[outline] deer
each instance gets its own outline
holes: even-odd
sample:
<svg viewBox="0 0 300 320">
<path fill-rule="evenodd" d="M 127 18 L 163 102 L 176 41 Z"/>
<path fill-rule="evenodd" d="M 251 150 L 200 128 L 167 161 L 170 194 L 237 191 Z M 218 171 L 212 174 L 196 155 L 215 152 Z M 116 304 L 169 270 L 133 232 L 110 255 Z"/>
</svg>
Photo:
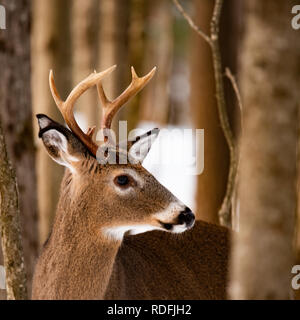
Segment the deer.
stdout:
<svg viewBox="0 0 300 320">
<path fill-rule="evenodd" d="M 160 130 L 154 129 L 133 139 L 124 144 L 112 143 L 105 138 L 99 146 L 93 139 L 95 127 L 90 127 L 85 134 L 81 129 L 74 118 L 74 106 L 77 99 L 88 89 L 96 86 L 102 107 L 101 131 L 111 128 L 112 120 L 120 108 L 143 88 L 154 75 L 156 67 L 143 77 L 138 77 L 132 66 L 132 82 L 118 97 L 111 101 L 107 98 L 101 81 L 114 70 L 115 65 L 99 73 L 95 72 L 80 82 L 63 102 L 56 88 L 52 70 L 49 76 L 50 89 L 55 102 L 68 127 L 62 125 L 43 114 L 38 114 L 39 135 L 48 154 L 57 163 L 66 167 L 60 190 L 60 195 L 56 213 L 51 232 L 44 245 L 35 267 L 32 290 L 32 299 L 50 300 L 55 299 L 95 300 L 110 299 L 226 299 L 229 246 L 229 232 L 226 228 L 195 219 L 195 214 L 160 183 L 156 179 L 142 164 Z M 106 158 L 112 153 L 117 159 L 128 159 L 127 163 L 112 163 L 99 161 L 99 149 Z"/>
</svg>

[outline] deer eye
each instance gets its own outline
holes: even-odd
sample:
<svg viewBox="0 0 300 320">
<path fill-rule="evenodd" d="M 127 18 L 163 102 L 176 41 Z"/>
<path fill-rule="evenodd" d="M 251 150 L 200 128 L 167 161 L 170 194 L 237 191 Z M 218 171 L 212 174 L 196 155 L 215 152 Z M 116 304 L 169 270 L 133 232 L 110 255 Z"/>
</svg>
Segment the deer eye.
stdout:
<svg viewBox="0 0 300 320">
<path fill-rule="evenodd" d="M 128 176 L 126 175 L 119 175 L 121 176 L 117 176 L 115 179 L 115 183 L 120 186 L 123 187 L 127 186 L 128 185 L 129 185 L 130 180 Z"/>
</svg>

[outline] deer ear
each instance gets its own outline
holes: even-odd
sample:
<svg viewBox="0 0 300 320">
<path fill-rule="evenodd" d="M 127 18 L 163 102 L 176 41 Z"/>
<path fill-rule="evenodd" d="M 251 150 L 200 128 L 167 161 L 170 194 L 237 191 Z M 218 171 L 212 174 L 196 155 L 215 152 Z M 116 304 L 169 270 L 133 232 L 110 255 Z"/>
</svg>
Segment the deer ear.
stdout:
<svg viewBox="0 0 300 320">
<path fill-rule="evenodd" d="M 86 149 L 78 139 L 74 136 L 70 130 L 54 121 L 45 115 L 41 114 L 38 114 L 37 117 L 40 130 L 39 133 L 39 137 L 41 138 L 46 149 L 51 158 L 58 163 L 67 167 L 73 172 L 75 169 L 75 163 L 83 159 Z"/>
<path fill-rule="evenodd" d="M 152 145 L 157 137 L 159 133 L 159 129 L 155 128 L 140 136 L 137 136 L 133 141 L 129 141 L 128 144 L 128 150 L 129 156 L 130 156 L 134 159 L 139 162 L 142 162 L 145 158 L 150 150 Z"/>
</svg>

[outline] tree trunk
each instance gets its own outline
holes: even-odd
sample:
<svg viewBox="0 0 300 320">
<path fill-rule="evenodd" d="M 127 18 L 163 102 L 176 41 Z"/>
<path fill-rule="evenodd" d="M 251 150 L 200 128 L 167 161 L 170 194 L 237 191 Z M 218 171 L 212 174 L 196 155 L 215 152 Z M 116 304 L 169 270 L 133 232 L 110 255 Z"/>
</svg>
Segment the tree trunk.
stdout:
<svg viewBox="0 0 300 320">
<path fill-rule="evenodd" d="M 95 70 L 96 66 L 97 48 L 97 42 L 98 32 L 97 34 L 98 26 L 97 22 L 98 12 L 98 1 L 92 0 L 88 0 L 82 1 L 72 0 L 72 18 L 71 22 L 72 42 L 72 78 L 73 82 L 72 86 L 74 87 L 83 79 Z M 93 90 L 89 90 L 80 98 L 76 104 L 76 114 L 80 113 L 79 122 L 81 128 L 85 131 L 87 130 L 88 126 L 99 125 L 99 116 L 96 89 Z"/>
<path fill-rule="evenodd" d="M 16 179 L 14 171 L 11 166 L 10 162 L 7 155 L 5 141 L 2 129 L 2 121 L 0 121 L 0 193 L 1 197 L 0 220 L 0 225 L 1 243 L 3 251 L 4 263 L 6 278 L 7 299 L 12 300 L 20 300 L 27 299 L 27 287 L 23 251 L 21 239 L 20 214 L 18 203 L 18 193 Z"/>
<path fill-rule="evenodd" d="M 147 35 L 145 47 L 145 54 L 143 58 L 145 61 L 143 71 L 148 72 L 155 66 L 157 65 L 158 71 L 155 78 L 145 90 L 142 97 L 140 113 L 140 120 L 154 122 L 163 125 L 168 122 L 169 112 L 169 102 L 170 92 L 169 87 L 172 64 L 173 35 L 172 24 L 172 3 L 168 0 L 155 0 L 148 4 L 147 24 L 146 25 Z"/>
<path fill-rule="evenodd" d="M 294 227 L 294 217 L 296 205 L 295 179 L 296 175 L 296 155 L 298 119 L 297 114 L 297 105 L 299 101 L 299 71 L 300 51 L 299 34 L 291 28 L 291 8 L 297 1 L 248 0 L 245 20 L 247 24 L 241 59 L 241 83 L 244 105 L 244 130 L 241 142 L 241 158 L 239 191 L 240 201 L 240 231 L 234 238 L 231 271 L 230 297 L 234 299 L 289 299 L 291 292 L 291 270 L 294 260 L 292 244 Z"/>
<path fill-rule="evenodd" d="M 139 76 L 143 75 L 144 70 L 145 48 L 145 38 L 147 14 L 147 9 L 150 4 L 142 0 L 130 0 L 129 25 L 129 30 L 128 39 L 129 43 L 128 50 L 128 64 L 134 67 L 136 71 Z M 141 98 L 143 95 L 143 93 L 137 95 L 131 99 L 130 103 L 130 107 L 125 110 L 128 121 L 128 129 L 129 131 L 137 127 L 139 120 L 139 114 L 141 110 Z"/>
<path fill-rule="evenodd" d="M 108 98 L 113 99 L 117 97 L 129 84 L 131 80 L 130 69 L 128 66 L 128 53 L 129 49 L 128 42 L 129 16 L 130 0 L 102 0 L 100 3 L 100 19 L 99 48 L 98 69 L 103 70 L 117 63 L 117 68 L 108 78 L 103 81 L 104 85 L 104 89 L 107 94 Z M 122 109 L 116 116 L 113 122 L 112 127 L 118 135 L 118 124 L 119 120 L 126 120 L 126 109 Z"/>
<path fill-rule="evenodd" d="M 63 122 L 62 118 L 54 102 L 49 89 L 48 78 L 50 69 L 53 69 L 55 78 L 60 95 L 65 99 L 71 88 L 70 37 L 69 22 L 70 0 L 64 1 L 57 0 L 45 1 L 33 0 L 33 24 L 32 47 L 32 70 L 33 68 L 32 83 L 33 105 L 34 113 L 44 113 L 58 121 Z M 58 200 L 60 182 L 63 174 L 63 167 L 57 164 L 49 157 L 37 136 L 38 125 L 34 120 L 36 143 L 38 148 L 37 157 L 39 222 L 39 228 L 40 242 L 43 243 L 46 239 L 50 231 Z"/>
<path fill-rule="evenodd" d="M 228 147 L 221 128 L 216 99 L 216 92 L 211 50 L 208 44 L 200 37 L 196 33 L 192 32 L 190 46 L 191 56 L 190 65 L 191 83 L 190 94 L 192 121 L 194 127 L 204 129 L 205 134 L 204 155 L 204 170 L 202 174 L 197 177 L 196 206 L 197 219 L 201 219 L 210 222 L 218 224 L 219 222 L 218 212 L 220 208 L 225 194 L 228 175 L 229 157 Z M 194 20 L 198 26 L 208 34 L 210 33 L 210 23 L 213 11 L 214 1 L 208 0 L 194 0 L 194 7 L 195 15 Z M 237 57 L 237 42 L 233 41 L 221 46 L 222 52 L 222 58 L 226 57 L 222 65 L 235 69 Z M 232 29 L 238 29 L 238 23 L 231 19 L 229 23 L 225 24 L 226 19 L 222 17 L 221 27 L 226 26 L 221 34 L 221 45 L 231 36 Z M 236 1 L 225 2 L 223 14 L 229 15 L 235 9 Z M 230 95 L 227 91 L 227 104 L 232 106 L 228 108 L 229 118 L 233 118 L 234 110 L 233 98 L 229 100 Z M 223 53 L 228 51 L 231 53 L 227 55 Z"/>
<path fill-rule="evenodd" d="M 224 2 L 220 23 L 220 44 L 222 57 L 222 61 L 224 68 L 229 68 L 231 72 L 235 77 L 239 85 L 238 77 L 239 55 L 240 44 L 243 36 L 244 28 L 243 18 L 244 14 L 244 2 L 237 0 L 228 0 Z M 241 132 L 241 111 L 237 103 L 237 98 L 230 80 L 225 77 L 224 82 L 225 95 L 230 123 L 237 144 L 238 142 L 238 138 Z M 239 201 L 237 191 L 235 187 L 231 201 L 231 225 L 233 230 L 237 231 L 239 227 Z M 236 181 L 236 185 L 239 179 L 237 174 Z"/>
<path fill-rule="evenodd" d="M 6 138 L 8 155 L 12 162 L 13 167 L 16 168 L 16 175 L 19 187 L 19 194 L 21 218 L 21 226 L 25 258 L 25 262 L 27 267 L 29 282 L 29 290 L 38 247 L 37 221 L 36 185 L 35 162 L 35 151 L 33 141 L 30 78 L 31 71 L 30 64 L 30 1 L 24 0 L 6 0 L 1 3 L 6 9 L 7 17 L 7 29 L 0 32 L 0 64 L 2 68 L 0 80 L 0 97 L 1 113 L 3 124 L 3 128 Z"/>
<path fill-rule="evenodd" d="M 117 63 L 116 58 L 116 45 L 117 47 L 116 38 L 116 14 L 117 0 L 101 0 L 99 7 L 99 19 L 100 23 L 99 30 L 100 28 L 98 42 L 99 44 L 98 59 L 98 67 L 99 71 L 105 70 L 107 68 Z M 117 86 L 119 68 L 117 67 L 115 71 L 106 79 L 103 80 L 103 85 L 106 95 L 110 100 L 114 99 L 117 93 L 116 84 Z M 102 105 L 100 108 L 102 116 Z"/>
</svg>

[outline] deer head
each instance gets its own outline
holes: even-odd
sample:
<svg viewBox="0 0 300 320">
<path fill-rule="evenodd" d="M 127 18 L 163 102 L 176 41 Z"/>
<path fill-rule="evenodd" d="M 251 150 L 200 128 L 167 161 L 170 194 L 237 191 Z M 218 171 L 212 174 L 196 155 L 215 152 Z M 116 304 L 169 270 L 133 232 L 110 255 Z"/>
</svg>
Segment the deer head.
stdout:
<svg viewBox="0 0 300 320">
<path fill-rule="evenodd" d="M 93 139 L 94 128 L 90 128 L 86 134 L 82 131 L 75 120 L 73 112 L 75 102 L 85 91 L 93 86 L 97 86 L 99 97 L 103 107 L 103 117 L 101 123 L 101 127 L 104 131 L 110 129 L 113 117 L 122 106 L 148 83 L 155 73 L 155 68 L 143 77 L 139 78 L 132 67 L 132 81 L 126 90 L 118 97 L 112 101 L 108 101 L 100 81 L 114 70 L 115 66 L 100 73 L 93 73 L 77 85 L 71 92 L 65 101 L 61 99 L 56 88 L 52 71 L 49 77 L 50 86 L 53 97 L 69 129 L 42 114 L 37 115 L 40 130 L 39 134 L 50 157 L 55 161 L 68 168 L 62 185 L 60 202 L 66 215 L 71 211 L 78 222 L 95 234 L 99 233 L 108 239 L 121 240 L 126 232 L 135 234 L 157 229 L 177 233 L 182 232 L 192 227 L 195 219 L 193 213 L 170 192 L 165 188 L 141 165 L 158 133 L 159 129 L 154 129 L 143 135 L 137 137 L 127 143 L 127 149 L 118 144 L 112 144 L 105 139 L 99 147 Z M 114 155 L 118 159 L 126 157 L 128 160 L 126 164 L 102 162 L 97 159 L 98 151 L 105 149 L 105 156 Z"/>
</svg>

